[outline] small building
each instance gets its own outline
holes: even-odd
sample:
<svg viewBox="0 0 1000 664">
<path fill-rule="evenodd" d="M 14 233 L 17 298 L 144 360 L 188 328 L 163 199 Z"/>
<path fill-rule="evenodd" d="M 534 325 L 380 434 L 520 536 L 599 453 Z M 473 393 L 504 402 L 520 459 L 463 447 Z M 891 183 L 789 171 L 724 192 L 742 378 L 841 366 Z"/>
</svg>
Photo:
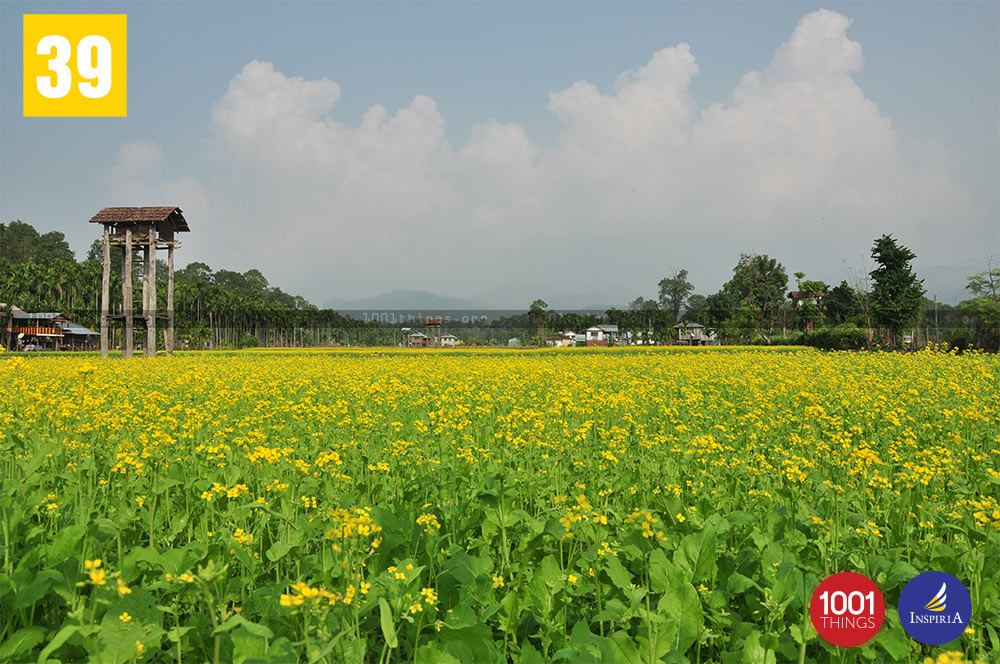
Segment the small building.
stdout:
<svg viewBox="0 0 1000 664">
<path fill-rule="evenodd" d="M 550 335 L 546 338 L 546 345 L 550 347 L 567 347 L 575 345 L 576 335 L 570 331 L 565 331 L 563 332 Z"/>
<path fill-rule="evenodd" d="M 618 342 L 619 330 L 617 325 L 596 325 L 586 330 L 586 346 L 606 346 L 613 345 Z"/>
<path fill-rule="evenodd" d="M 48 312 L 32 313 L 26 312 L 11 304 L 8 314 L 3 315 L 0 324 L 4 336 L 11 337 L 15 348 L 30 348 L 38 350 L 61 350 L 65 349 L 78 350 L 92 348 L 100 334 L 72 321 L 59 312 Z M 0 310 L 6 309 L 6 305 L 0 303 Z"/>
<path fill-rule="evenodd" d="M 820 300 L 826 295 L 823 291 L 792 291 L 787 294 L 788 298 L 792 300 L 793 305 L 797 308 L 801 306 L 804 302 L 808 301 L 814 304 L 818 305 Z"/>
<path fill-rule="evenodd" d="M 628 345 L 634 345 L 638 346 L 645 345 L 658 345 L 658 340 L 655 333 L 651 330 L 640 330 L 635 332 L 635 335 L 627 334 L 625 336 Z"/>
<path fill-rule="evenodd" d="M 512 337 L 514 338 L 509 338 L 507 343 L 508 347 L 519 347 L 521 344 L 520 339 L 516 337 Z"/>
<path fill-rule="evenodd" d="M 695 322 L 683 322 L 673 326 L 677 333 L 677 343 L 681 345 L 715 345 L 719 342 L 715 330 L 708 330 L 705 326 Z"/>
<path fill-rule="evenodd" d="M 445 334 L 439 337 L 439 345 L 442 347 L 454 347 L 460 345 L 462 342 L 455 335 L 448 333 L 450 334 Z"/>
<path fill-rule="evenodd" d="M 73 350 L 90 350 L 95 348 L 99 341 L 100 334 L 83 326 L 68 320 L 62 320 L 57 322 L 63 331 L 63 339 L 62 343 L 63 347 Z"/>
<path fill-rule="evenodd" d="M 408 346 L 412 348 L 421 348 L 428 347 L 430 343 L 430 337 L 419 332 L 413 332 L 408 337 Z"/>
</svg>

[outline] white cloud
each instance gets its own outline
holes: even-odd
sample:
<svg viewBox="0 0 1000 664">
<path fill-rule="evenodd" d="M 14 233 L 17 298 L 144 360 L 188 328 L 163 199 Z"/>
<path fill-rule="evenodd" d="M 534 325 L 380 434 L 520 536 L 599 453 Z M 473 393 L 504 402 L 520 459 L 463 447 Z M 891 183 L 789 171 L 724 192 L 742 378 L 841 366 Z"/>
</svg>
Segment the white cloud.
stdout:
<svg viewBox="0 0 1000 664">
<path fill-rule="evenodd" d="M 146 170 L 159 165 L 163 157 L 163 150 L 155 141 L 139 139 L 133 142 L 123 144 L 118 153 L 118 160 L 122 167 L 134 170 Z"/>
<path fill-rule="evenodd" d="M 252 140 L 261 135 L 280 133 L 286 138 L 295 139 L 294 146 L 299 148 L 309 136 L 301 133 L 301 127 L 310 125 L 321 119 L 340 97 L 340 89 L 337 84 L 326 79 L 307 81 L 300 77 L 288 78 L 274 69 L 273 63 L 264 63 L 254 60 L 231 82 L 225 95 L 213 110 L 213 122 L 233 140 Z"/>
<path fill-rule="evenodd" d="M 105 174 L 105 179 L 113 195 L 117 198 L 141 198 L 147 189 L 147 183 L 156 179 L 160 175 L 159 171 L 163 158 L 163 149 L 153 140 L 141 139 L 123 144 L 119 149 L 115 163 Z"/>
<path fill-rule="evenodd" d="M 180 205 L 190 219 L 207 220 L 214 216 L 213 203 L 204 185 L 191 175 L 169 177 L 165 172 L 163 161 L 164 152 L 158 143 L 150 140 L 137 140 L 122 145 L 118 152 L 117 160 L 105 174 L 113 206 L 146 205 Z"/>
<path fill-rule="evenodd" d="M 434 100 L 421 94 L 396 112 L 372 105 L 357 127 L 344 126 L 329 116 L 341 93 L 336 82 L 285 76 L 270 63 L 250 62 L 232 81 L 212 112 L 216 174 L 209 189 L 188 180 L 189 189 L 206 209 L 215 201 L 210 242 L 244 228 L 246 266 L 260 266 L 272 279 L 321 302 L 326 295 L 365 294 L 383 289 L 417 287 L 465 296 L 516 276 L 566 292 L 614 273 L 615 279 L 652 285 L 671 265 L 688 267 L 704 292 L 718 287 L 742 250 L 776 253 L 790 271 L 803 268 L 822 278 L 812 266 L 840 270 L 842 258 L 863 255 L 875 235 L 896 231 L 911 246 L 934 242 L 930 231 L 937 216 L 972 204 L 949 170 L 938 162 L 906 162 L 900 155 L 893 126 L 852 78 L 864 64 L 861 46 L 848 37 L 849 18 L 822 9 L 804 16 L 767 66 L 747 73 L 727 101 L 698 109 L 689 87 L 699 68 L 687 43 L 657 51 L 645 65 L 620 75 L 609 93 L 584 80 L 550 94 L 548 107 L 560 123 L 560 134 L 550 149 L 533 145 L 520 125 L 487 121 L 475 127 L 465 145 L 453 146 Z M 159 160 L 155 144 L 133 143 L 123 147 L 116 178 L 132 164 L 154 166 Z"/>
<path fill-rule="evenodd" d="M 824 82 L 828 84 L 844 83 L 846 78 L 861 70 L 863 63 L 862 49 L 859 44 L 848 39 L 845 34 L 853 21 L 842 15 L 825 9 L 821 9 L 807 15 L 800 20 L 790 39 L 778 48 L 772 61 L 763 72 L 765 80 L 772 85 L 790 81 Z"/>
</svg>

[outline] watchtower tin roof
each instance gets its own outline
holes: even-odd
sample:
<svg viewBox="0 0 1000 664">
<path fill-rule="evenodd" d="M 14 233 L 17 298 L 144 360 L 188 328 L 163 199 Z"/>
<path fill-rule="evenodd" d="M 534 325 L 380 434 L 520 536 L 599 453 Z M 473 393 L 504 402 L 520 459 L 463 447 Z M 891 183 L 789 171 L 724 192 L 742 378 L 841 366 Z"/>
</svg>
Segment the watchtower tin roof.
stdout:
<svg viewBox="0 0 1000 664">
<path fill-rule="evenodd" d="M 175 206 L 149 206 L 145 207 L 107 207 L 102 209 L 90 219 L 90 223 L 99 223 L 107 225 L 122 225 L 142 223 L 155 223 L 159 225 L 165 222 L 171 224 L 175 232 L 189 232 L 190 230 L 180 208 Z"/>
</svg>

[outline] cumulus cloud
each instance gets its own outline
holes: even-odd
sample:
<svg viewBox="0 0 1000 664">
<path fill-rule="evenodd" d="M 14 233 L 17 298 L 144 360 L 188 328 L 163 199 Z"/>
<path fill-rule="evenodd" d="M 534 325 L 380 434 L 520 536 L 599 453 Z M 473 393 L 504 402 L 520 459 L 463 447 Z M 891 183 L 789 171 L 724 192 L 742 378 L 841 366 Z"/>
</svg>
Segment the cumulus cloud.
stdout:
<svg viewBox="0 0 1000 664">
<path fill-rule="evenodd" d="M 818 278 L 839 279 L 840 259 L 864 253 L 875 234 L 895 231 L 913 246 L 932 241 L 927 228 L 947 209 L 971 205 L 968 195 L 941 163 L 909 163 L 900 156 L 893 126 L 853 79 L 865 64 L 860 45 L 848 37 L 849 18 L 822 9 L 804 16 L 767 65 L 746 74 L 727 100 L 698 109 L 689 87 L 699 67 L 688 43 L 656 51 L 647 63 L 620 75 L 608 92 L 585 80 L 549 94 L 548 107 L 560 124 L 558 139 L 545 149 L 532 143 L 521 126 L 489 120 L 473 128 L 468 142 L 455 147 L 433 98 L 421 94 L 395 112 L 373 105 L 357 127 L 338 123 L 329 116 L 342 91 L 334 81 L 285 76 L 271 63 L 252 61 L 238 73 L 212 111 L 215 160 L 221 175 L 212 184 L 217 233 L 237 224 L 257 235 L 245 248 L 253 263 L 322 303 L 325 294 L 347 296 L 385 289 L 418 287 L 468 296 L 517 275 L 521 279 L 561 291 L 594 288 L 594 297 L 623 297 L 597 288 L 613 274 L 616 281 L 654 284 L 670 266 L 685 266 L 711 290 L 725 280 L 740 251 L 766 251 Z M 160 160 L 150 145 L 123 146 L 119 166 Z"/>
<path fill-rule="evenodd" d="M 171 176 L 164 167 L 164 151 L 159 144 L 151 140 L 139 140 L 123 144 L 118 151 L 116 162 L 106 171 L 105 176 L 113 205 L 180 205 L 191 218 L 208 219 L 213 216 L 213 205 L 206 187 L 191 175 Z"/>
<path fill-rule="evenodd" d="M 326 79 L 307 81 L 300 77 L 288 78 L 275 70 L 272 63 L 262 63 L 255 60 L 244 67 L 243 71 L 231 82 L 225 95 L 213 110 L 213 121 L 233 140 L 252 140 L 261 135 L 281 134 L 286 138 L 295 139 L 294 147 L 300 148 L 304 141 L 311 136 L 301 134 L 302 125 L 309 126 L 319 121 L 340 97 L 340 89 L 337 84 Z"/>
<path fill-rule="evenodd" d="M 159 176 L 159 168 L 163 159 L 163 150 L 155 141 L 143 139 L 125 143 L 119 148 L 115 162 L 104 175 L 111 191 L 117 196 L 125 194 L 131 197 L 146 187 L 146 183 Z"/>
<path fill-rule="evenodd" d="M 159 165 L 163 157 L 163 149 L 154 141 L 142 139 L 123 144 L 119 150 L 118 155 L 119 164 L 123 169 L 138 170 L 146 170 Z"/>
</svg>

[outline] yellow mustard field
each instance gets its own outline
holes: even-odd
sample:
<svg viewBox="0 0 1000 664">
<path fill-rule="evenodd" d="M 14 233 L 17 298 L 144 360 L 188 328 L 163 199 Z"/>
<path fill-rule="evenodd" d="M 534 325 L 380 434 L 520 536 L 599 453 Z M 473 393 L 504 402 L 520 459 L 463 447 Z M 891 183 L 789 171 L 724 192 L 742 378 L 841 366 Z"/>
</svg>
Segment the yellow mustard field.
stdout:
<svg viewBox="0 0 1000 664">
<path fill-rule="evenodd" d="M 823 353 L 809 350 L 720 348 L 511 351 L 256 351 L 105 361 L 87 355 L 0 357 L 0 514 L 3 530 L 0 593 L 0 661 L 301 662 L 658 662 L 995 661 L 1000 650 L 1000 359 L 991 355 L 934 353 Z M 880 585 L 888 609 L 881 633 L 863 648 L 841 651 L 817 637 L 807 617 L 810 593 L 825 576 L 846 569 L 862 571 Z M 906 581 L 931 569 L 961 578 L 973 598 L 973 620 L 959 640 L 939 646 L 920 645 L 903 631 L 893 608 Z"/>
</svg>

